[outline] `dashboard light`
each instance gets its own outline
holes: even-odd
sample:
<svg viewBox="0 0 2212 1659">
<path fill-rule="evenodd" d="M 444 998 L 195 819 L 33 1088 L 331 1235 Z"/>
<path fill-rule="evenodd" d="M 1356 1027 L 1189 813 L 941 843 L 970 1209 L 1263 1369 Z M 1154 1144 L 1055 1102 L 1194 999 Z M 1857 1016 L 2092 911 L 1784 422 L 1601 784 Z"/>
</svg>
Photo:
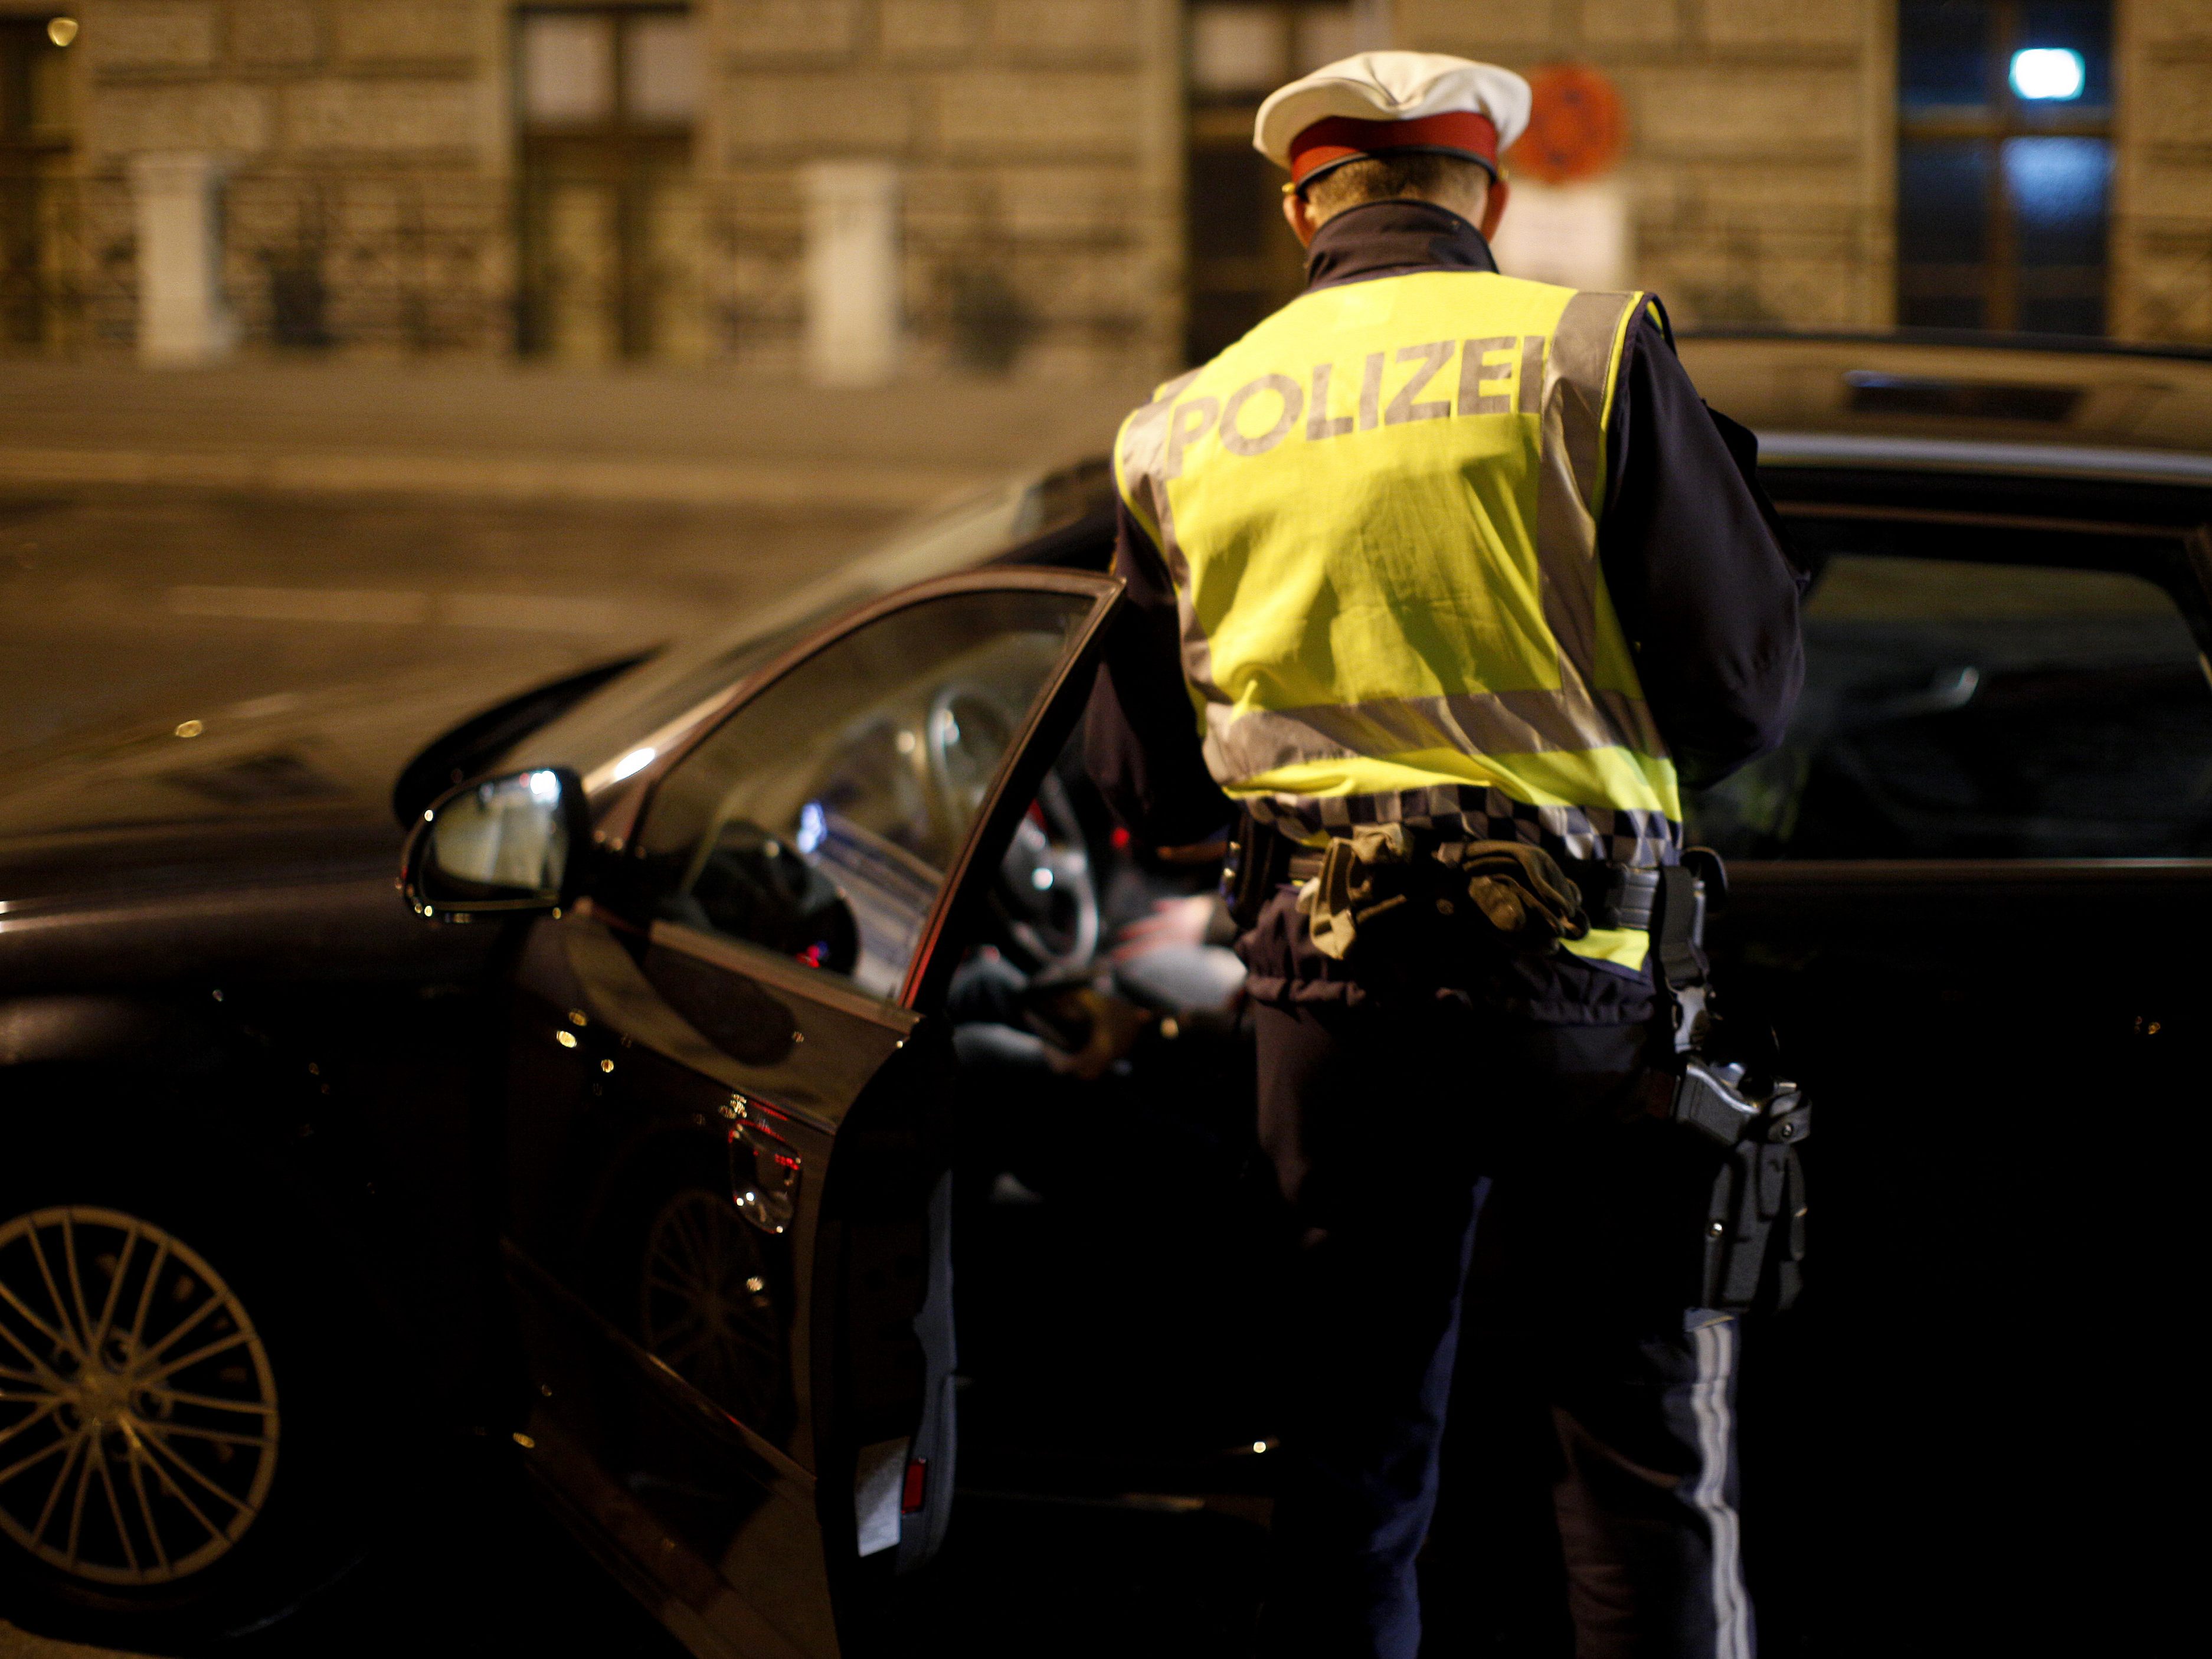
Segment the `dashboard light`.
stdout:
<svg viewBox="0 0 2212 1659">
<path fill-rule="evenodd" d="M 2065 48 L 2030 48 L 2015 52 L 2011 61 L 2009 76 L 2014 91 L 2023 100 L 2043 101 L 2070 100 L 2081 97 L 2085 83 L 2085 62 L 2079 52 Z"/>
<path fill-rule="evenodd" d="M 621 757 L 615 764 L 612 774 L 614 781 L 621 781 L 631 777 L 651 763 L 656 757 L 656 750 L 650 746 L 641 746 Z"/>
</svg>

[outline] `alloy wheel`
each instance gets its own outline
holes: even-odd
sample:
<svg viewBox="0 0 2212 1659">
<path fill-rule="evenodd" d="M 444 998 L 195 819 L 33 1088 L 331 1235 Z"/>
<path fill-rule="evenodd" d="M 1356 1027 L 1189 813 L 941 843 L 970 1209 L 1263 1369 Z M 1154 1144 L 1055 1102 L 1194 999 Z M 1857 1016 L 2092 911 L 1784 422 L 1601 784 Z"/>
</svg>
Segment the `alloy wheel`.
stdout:
<svg viewBox="0 0 2212 1659">
<path fill-rule="evenodd" d="M 264 1345 L 242 1302 L 210 1266 L 185 1243 L 149 1221 L 109 1208 L 67 1206 L 37 1210 L 0 1224 L 0 1532 L 48 1565 L 77 1579 L 117 1587 L 159 1585 L 201 1571 L 234 1550 L 263 1510 L 276 1470 L 279 1425 L 277 1389 Z"/>
<path fill-rule="evenodd" d="M 690 1188 L 665 1202 L 647 1231 L 640 1311 L 644 1346 L 684 1378 L 757 1426 L 778 1394 L 782 1378 L 783 1344 L 768 1267 L 753 1231 L 726 1198 Z"/>
</svg>

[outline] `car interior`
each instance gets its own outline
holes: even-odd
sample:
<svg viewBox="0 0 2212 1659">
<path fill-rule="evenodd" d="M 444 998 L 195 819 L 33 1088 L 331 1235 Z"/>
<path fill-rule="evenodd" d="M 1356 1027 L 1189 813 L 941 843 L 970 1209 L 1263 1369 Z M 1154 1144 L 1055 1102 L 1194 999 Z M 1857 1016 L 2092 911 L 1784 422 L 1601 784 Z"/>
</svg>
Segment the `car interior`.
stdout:
<svg viewBox="0 0 2212 1659">
<path fill-rule="evenodd" d="M 958 1071 L 954 1228 L 962 1515 L 1085 1504 L 1258 1515 L 1270 1437 L 1269 1306 L 1289 1246 L 1271 1176 L 1251 1137 L 1252 1071 L 1243 981 L 1208 856 L 1140 846 L 1118 824 L 1083 770 L 1079 728 L 1058 755 L 1017 825 L 945 995 Z M 1937 557 L 1921 532 L 1861 519 L 1805 526 L 1800 545 L 1816 573 L 1806 605 L 1807 690 L 1783 747 L 1690 803 L 1691 838 L 1739 860 L 2203 856 L 2212 840 L 2212 688 L 2197 578 L 2170 543 L 1952 532 Z M 900 994 L 937 896 L 1089 601 L 994 592 L 936 600 L 862 629 L 779 678 L 669 773 L 639 835 L 662 918 L 775 951 L 879 999 Z M 1103 569 L 1110 556 L 1110 517 L 1094 510 L 1018 548 L 1004 562 Z M 1521 1483 L 1540 1496 L 1540 1464 Z"/>
<path fill-rule="evenodd" d="M 1251 1279 L 1236 1242 L 1243 1206 L 1262 1202 L 1246 1146 L 1251 1086 L 1238 1006 L 1244 969 L 1227 947 L 1209 861 L 1179 863 L 1133 844 L 1085 775 L 1079 732 L 1044 775 L 993 877 L 980 934 L 966 942 L 948 996 L 960 1078 L 955 1277 L 960 1323 L 963 1481 L 1012 1491 L 1058 1480 L 1031 1467 L 1041 1455 L 1066 1465 L 1066 1414 L 1082 1415 L 1095 1480 L 1109 1481 L 1115 1452 L 1173 1446 L 1171 1461 L 1249 1462 L 1267 1437 L 1250 1356 L 1254 1310 L 1226 1288 Z M 983 593 L 934 601 L 860 630 L 783 677 L 670 771 L 640 833 L 657 912 L 665 921 L 775 951 L 883 999 L 898 994 L 939 890 L 1089 599 Z M 1173 1379 L 1150 1370 L 1171 1353 Z M 1073 1298 L 1068 1283 L 1103 1275 Z M 1163 1341 L 1163 1317 L 1183 1328 Z"/>
<path fill-rule="evenodd" d="M 983 933 L 966 944 L 949 996 L 963 1095 L 957 1239 L 964 1459 L 973 1479 L 1014 1489 L 1072 1410 L 1127 1448 L 1170 1446 L 1219 1486 L 1267 1439 L 1249 1223 L 1273 1198 L 1249 1138 L 1249 1080 L 1237 963 L 1206 865 L 1133 844 L 1083 774 L 1079 732 L 1047 775 L 995 873 Z M 2189 617 L 2191 573 L 2119 561 L 2101 540 L 2021 550 L 2004 536 L 1959 533 L 1947 558 L 1863 521 L 1812 529 L 1807 690 L 1784 745 L 1692 803 L 1692 838 L 1737 860 L 2141 856 L 2203 853 L 2212 833 L 2212 690 Z M 670 778 L 643 834 L 647 857 L 662 866 L 662 915 L 779 951 L 878 996 L 896 995 L 928 910 L 1070 625 L 1066 605 L 973 598 L 836 647 L 781 680 Z M 1018 548 L 1007 562 L 1103 567 L 1111 520 L 1095 510 Z M 1175 1354 L 1175 1379 L 1144 1374 L 1156 1354 Z M 1042 1291 L 1092 1274 L 1080 1298 Z"/>
</svg>

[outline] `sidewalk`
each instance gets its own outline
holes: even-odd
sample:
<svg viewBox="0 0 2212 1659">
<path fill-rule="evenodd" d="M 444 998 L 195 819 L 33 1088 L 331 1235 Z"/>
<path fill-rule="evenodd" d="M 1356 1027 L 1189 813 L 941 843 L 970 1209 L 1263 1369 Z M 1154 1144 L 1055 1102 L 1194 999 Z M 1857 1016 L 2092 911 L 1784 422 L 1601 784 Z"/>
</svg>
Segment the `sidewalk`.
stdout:
<svg viewBox="0 0 2212 1659">
<path fill-rule="evenodd" d="M 256 490 L 398 494 L 547 502 L 562 501 L 889 510 L 919 509 L 1017 472 L 1106 452 L 1121 416 L 1146 394 L 1146 386 L 1063 386 L 1044 382 L 908 383 L 855 392 L 732 380 L 706 370 L 592 372 L 478 361 L 246 362 L 210 368 L 150 370 L 135 365 L 0 360 L 0 485 L 163 484 Z"/>
</svg>

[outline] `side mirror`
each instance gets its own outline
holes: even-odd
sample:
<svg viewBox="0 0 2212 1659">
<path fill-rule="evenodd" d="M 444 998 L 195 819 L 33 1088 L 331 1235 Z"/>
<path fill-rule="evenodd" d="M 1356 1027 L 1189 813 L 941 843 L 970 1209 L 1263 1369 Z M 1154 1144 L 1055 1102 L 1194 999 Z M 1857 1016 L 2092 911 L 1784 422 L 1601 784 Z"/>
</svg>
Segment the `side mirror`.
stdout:
<svg viewBox="0 0 2212 1659">
<path fill-rule="evenodd" d="M 554 912 L 569 902 L 591 827 L 581 781 L 566 769 L 541 769 L 470 782 L 446 793 L 422 812 L 407 842 L 400 879 L 401 890 L 410 908 L 427 919 L 464 922 L 477 916 Z"/>
</svg>

